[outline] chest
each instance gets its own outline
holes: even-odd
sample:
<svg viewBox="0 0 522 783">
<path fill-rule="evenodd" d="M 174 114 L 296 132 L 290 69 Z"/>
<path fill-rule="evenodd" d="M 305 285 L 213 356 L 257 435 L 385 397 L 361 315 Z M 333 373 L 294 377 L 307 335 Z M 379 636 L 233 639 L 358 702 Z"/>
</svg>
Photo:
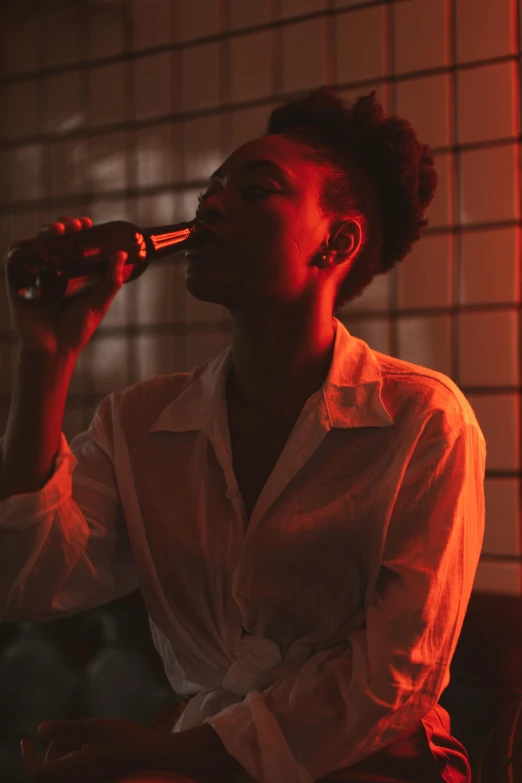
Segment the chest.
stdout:
<svg viewBox="0 0 522 783">
<path fill-rule="evenodd" d="M 263 488 L 276 465 L 290 435 L 299 414 L 275 420 L 271 418 L 254 418 L 229 411 L 229 429 L 234 471 L 239 490 L 249 519 Z"/>
</svg>

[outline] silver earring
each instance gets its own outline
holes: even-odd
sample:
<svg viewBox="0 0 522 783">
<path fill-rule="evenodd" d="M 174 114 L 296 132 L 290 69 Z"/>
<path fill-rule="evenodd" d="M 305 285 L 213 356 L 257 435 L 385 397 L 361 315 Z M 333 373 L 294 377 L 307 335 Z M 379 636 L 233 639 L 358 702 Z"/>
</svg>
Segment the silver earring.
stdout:
<svg viewBox="0 0 522 783">
<path fill-rule="evenodd" d="M 325 266 L 327 261 L 327 257 L 325 253 L 321 254 L 321 261 L 323 266 Z"/>
</svg>

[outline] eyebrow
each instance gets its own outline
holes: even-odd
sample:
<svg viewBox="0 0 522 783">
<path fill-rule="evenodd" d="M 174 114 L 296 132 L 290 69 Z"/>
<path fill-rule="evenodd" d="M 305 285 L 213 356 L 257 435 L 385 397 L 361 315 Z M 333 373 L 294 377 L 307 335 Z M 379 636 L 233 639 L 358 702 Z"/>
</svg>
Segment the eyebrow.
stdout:
<svg viewBox="0 0 522 783">
<path fill-rule="evenodd" d="M 282 174 L 288 178 L 295 179 L 293 175 L 286 169 L 280 166 L 272 160 L 266 159 L 255 159 L 240 166 L 241 170 L 246 172 L 260 168 L 275 168 Z M 215 177 L 220 178 L 225 174 L 225 168 L 221 166 L 210 175 L 209 180 Z"/>
</svg>

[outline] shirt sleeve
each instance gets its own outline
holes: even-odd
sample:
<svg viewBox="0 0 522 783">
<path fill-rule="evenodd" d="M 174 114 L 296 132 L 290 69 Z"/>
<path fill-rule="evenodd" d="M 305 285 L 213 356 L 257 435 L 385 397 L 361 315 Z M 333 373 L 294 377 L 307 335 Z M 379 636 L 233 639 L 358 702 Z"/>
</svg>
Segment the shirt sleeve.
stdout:
<svg viewBox="0 0 522 783">
<path fill-rule="evenodd" d="M 485 441 L 479 428 L 468 423 L 455 435 L 441 427 L 440 418 L 430 421 L 419 436 L 404 470 L 383 542 L 381 561 L 367 595 L 365 626 L 348 634 L 346 648 L 317 651 L 297 669 L 262 692 L 249 692 L 245 699 L 206 719 L 220 737 L 227 751 L 260 783 L 309 783 L 333 771 L 348 767 L 384 747 L 421 719 L 437 702 L 449 679 L 449 667 L 464 620 L 484 535 L 484 505 Z"/>
<path fill-rule="evenodd" d="M 112 395 L 108 395 L 98 406 L 89 429 L 75 436 L 69 445 L 62 431 L 52 475 L 44 486 L 36 492 L 14 495 L 0 502 L 0 620 L 36 622 L 66 617 L 112 601 L 139 588 L 112 459 Z"/>
</svg>

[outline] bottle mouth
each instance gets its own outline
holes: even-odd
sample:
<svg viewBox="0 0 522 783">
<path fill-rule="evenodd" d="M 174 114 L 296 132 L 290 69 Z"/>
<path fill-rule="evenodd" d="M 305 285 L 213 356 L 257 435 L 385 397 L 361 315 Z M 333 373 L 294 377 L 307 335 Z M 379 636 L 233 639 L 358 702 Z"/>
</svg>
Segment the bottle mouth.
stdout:
<svg viewBox="0 0 522 783">
<path fill-rule="evenodd" d="M 196 228 L 194 236 L 194 241 L 196 245 L 211 244 L 219 244 L 219 240 L 214 231 L 204 224 L 200 223 L 195 223 Z"/>
</svg>

